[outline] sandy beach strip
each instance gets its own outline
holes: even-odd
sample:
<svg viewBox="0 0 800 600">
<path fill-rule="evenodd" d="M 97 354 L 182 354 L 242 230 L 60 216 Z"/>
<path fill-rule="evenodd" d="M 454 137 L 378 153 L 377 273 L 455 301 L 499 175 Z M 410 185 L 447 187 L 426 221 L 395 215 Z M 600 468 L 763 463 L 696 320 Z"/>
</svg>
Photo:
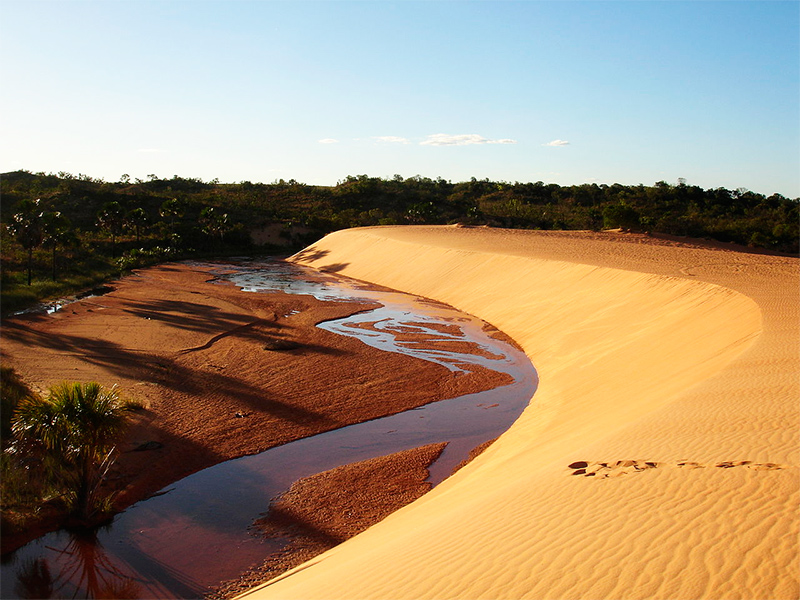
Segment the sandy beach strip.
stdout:
<svg viewBox="0 0 800 600">
<path fill-rule="evenodd" d="M 536 395 L 520 419 L 484 453 L 436 489 L 359 535 L 251 592 L 248 598 L 534 598 L 538 599 L 695 598 L 791 599 L 800 596 L 798 570 L 799 505 L 798 434 L 800 285 L 798 259 L 637 235 L 579 232 L 534 232 L 452 227 L 392 227 L 337 231 L 295 257 L 297 262 L 442 301 L 486 320 L 514 338 L 531 358 L 541 378 Z"/>
</svg>

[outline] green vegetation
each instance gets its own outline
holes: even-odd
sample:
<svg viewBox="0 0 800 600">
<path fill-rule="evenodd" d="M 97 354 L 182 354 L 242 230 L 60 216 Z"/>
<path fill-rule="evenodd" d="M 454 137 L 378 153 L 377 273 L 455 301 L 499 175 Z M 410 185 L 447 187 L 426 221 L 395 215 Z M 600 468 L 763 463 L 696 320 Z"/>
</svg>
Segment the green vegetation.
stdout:
<svg viewBox="0 0 800 600">
<path fill-rule="evenodd" d="M 11 421 L 13 413 L 22 400 L 33 395 L 31 391 L 25 384 L 16 372 L 10 367 L 2 366 L 0 369 L 0 418 L 2 423 L 2 427 L 0 431 L 0 439 L 2 439 L 4 444 L 11 437 Z"/>
<path fill-rule="evenodd" d="M 121 400 L 116 389 L 105 389 L 96 382 L 83 383 L 65 382 L 50 389 L 45 399 L 29 391 L 11 370 L 3 369 L 4 428 L 2 462 L 2 505 L 5 523 L 19 528 L 47 504 L 57 513 L 65 513 L 78 523 L 90 525 L 110 512 L 111 494 L 102 491 L 101 485 L 108 470 L 115 460 L 115 445 L 124 430 L 128 412 L 135 407 Z M 6 433 L 5 413 L 11 412 L 10 437 Z"/>
<path fill-rule="evenodd" d="M 29 520 L 39 515 L 46 504 L 58 497 L 60 493 L 53 485 L 52 479 L 45 474 L 43 470 L 29 467 L 35 466 L 35 462 L 29 466 L 19 453 L 15 454 L 12 450 L 12 421 L 13 415 L 19 405 L 28 398 L 37 398 L 36 394 L 29 389 L 15 371 L 8 367 L 0 367 L 0 390 L 2 426 L 2 450 L 0 456 L 0 505 L 2 516 L 2 528 L 5 533 L 20 531 Z"/>
<path fill-rule="evenodd" d="M 145 181 L 123 175 L 118 182 L 108 182 L 83 175 L 34 173 L 18 171 L 1 175 L 2 310 L 5 315 L 41 299 L 73 293 L 129 269 L 163 260 L 192 256 L 276 252 L 277 246 L 256 246 L 250 234 L 268 226 L 280 228 L 284 249 L 302 247 L 331 231 L 356 226 L 398 224 L 446 224 L 455 222 L 513 228 L 599 230 L 605 227 L 703 238 L 798 254 L 800 200 L 773 194 L 768 196 L 743 189 L 704 189 L 681 181 L 674 186 L 661 181 L 652 186 L 596 185 L 560 186 L 556 184 L 494 182 L 487 179 L 452 183 L 441 178 L 348 176 L 335 186 L 309 186 L 293 180 L 265 184 L 246 181 L 226 184 L 176 176 L 166 180 L 150 174 Z"/>
</svg>

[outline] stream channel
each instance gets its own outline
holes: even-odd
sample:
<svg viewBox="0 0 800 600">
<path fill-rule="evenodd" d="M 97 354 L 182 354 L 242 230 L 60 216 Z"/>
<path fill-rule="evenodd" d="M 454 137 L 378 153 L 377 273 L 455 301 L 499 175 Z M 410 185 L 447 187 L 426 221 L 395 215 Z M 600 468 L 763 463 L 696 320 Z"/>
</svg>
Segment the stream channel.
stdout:
<svg viewBox="0 0 800 600">
<path fill-rule="evenodd" d="M 432 486 L 443 481 L 473 448 L 500 435 L 519 417 L 535 391 L 538 377 L 525 353 L 487 333 L 484 322 L 436 302 L 374 287 L 353 280 L 319 272 L 282 261 L 245 261 L 211 265 L 221 278 L 232 282 L 248 293 L 279 291 L 311 295 L 326 301 L 377 301 L 380 308 L 317 325 L 336 334 L 352 336 L 383 351 L 400 352 L 442 365 L 453 371 L 464 371 L 476 364 L 513 376 L 513 383 L 487 391 L 436 402 L 395 415 L 337 429 L 213 466 L 174 483 L 152 497 L 134 504 L 105 526 L 90 532 L 50 532 L 2 558 L 1 598 L 200 598 L 214 585 L 237 576 L 282 547 L 286 541 L 266 538 L 252 529 L 253 522 L 266 512 L 270 500 L 284 492 L 298 479 L 344 465 L 433 443 L 449 442 L 445 450 L 429 470 Z M 437 342 L 469 342 L 474 352 L 461 353 L 437 349 Z M 424 342 L 395 341 L 395 334 L 423 333 Z"/>
</svg>

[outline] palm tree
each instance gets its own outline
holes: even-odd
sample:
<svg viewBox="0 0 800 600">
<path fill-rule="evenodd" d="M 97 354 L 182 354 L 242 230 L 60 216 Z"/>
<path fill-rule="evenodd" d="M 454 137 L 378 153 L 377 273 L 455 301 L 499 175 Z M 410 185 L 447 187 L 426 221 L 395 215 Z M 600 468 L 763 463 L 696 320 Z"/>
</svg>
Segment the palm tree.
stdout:
<svg viewBox="0 0 800 600">
<path fill-rule="evenodd" d="M 200 212 L 199 221 L 204 233 L 212 237 L 219 236 L 220 246 L 223 242 L 224 235 L 230 228 L 227 213 L 223 214 L 216 213 L 214 207 L 206 207 Z"/>
<path fill-rule="evenodd" d="M 105 204 L 98 213 L 97 218 L 97 223 L 103 228 L 108 230 L 112 239 L 112 253 L 116 256 L 116 238 L 122 231 L 124 223 L 124 210 L 119 202 L 113 201 Z"/>
<path fill-rule="evenodd" d="M 138 207 L 128 212 L 126 218 L 126 222 L 128 226 L 134 229 L 136 238 L 136 243 L 139 244 L 140 240 L 140 234 L 141 228 L 145 226 L 149 220 L 145 209 L 141 207 Z"/>
<path fill-rule="evenodd" d="M 175 244 L 176 240 L 175 221 L 184 215 L 184 203 L 177 198 L 173 198 L 162 203 L 159 213 L 162 218 L 169 218 L 169 229 L 171 245 Z"/>
<path fill-rule="evenodd" d="M 84 383 L 64 382 L 51 388 L 46 398 L 27 398 L 21 402 L 14 416 L 12 427 L 13 435 L 19 443 L 19 450 L 40 454 L 45 464 L 52 464 L 58 471 L 54 474 L 70 489 L 72 514 L 86 524 L 96 515 L 101 498 L 97 496 L 98 487 L 114 459 L 115 443 L 123 432 L 131 406 L 120 399 L 116 387 L 107 390 L 97 382 Z"/>
<path fill-rule="evenodd" d="M 56 281 L 57 249 L 60 244 L 63 247 L 76 244 L 78 240 L 77 236 L 72 228 L 69 220 L 59 212 L 49 212 L 42 215 L 43 246 L 52 249 L 52 275 L 53 281 Z"/>
<path fill-rule="evenodd" d="M 41 245 L 43 240 L 41 221 L 42 214 L 39 209 L 40 199 L 33 200 L 25 199 L 20 202 L 17 207 L 20 211 L 12 216 L 11 223 L 7 226 L 10 232 L 28 253 L 27 280 L 29 286 L 31 285 L 32 277 L 32 259 L 33 249 Z"/>
</svg>

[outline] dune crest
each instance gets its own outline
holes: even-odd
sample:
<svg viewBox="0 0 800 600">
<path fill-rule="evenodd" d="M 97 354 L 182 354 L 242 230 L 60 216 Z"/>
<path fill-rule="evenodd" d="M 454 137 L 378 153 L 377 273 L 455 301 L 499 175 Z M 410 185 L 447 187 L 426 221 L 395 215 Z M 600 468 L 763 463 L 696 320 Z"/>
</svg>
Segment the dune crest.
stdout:
<svg viewBox="0 0 800 600">
<path fill-rule="evenodd" d="M 798 401 L 800 283 L 796 258 L 738 252 L 640 236 L 570 232 L 531 232 L 445 227 L 395 227 L 337 231 L 294 257 L 297 262 L 446 302 L 486 320 L 514 338 L 531 358 L 540 376 L 539 390 L 519 420 L 487 451 L 432 492 L 354 538 L 250 593 L 249 598 L 534 598 L 538 599 L 637 598 L 798 598 Z"/>
</svg>

